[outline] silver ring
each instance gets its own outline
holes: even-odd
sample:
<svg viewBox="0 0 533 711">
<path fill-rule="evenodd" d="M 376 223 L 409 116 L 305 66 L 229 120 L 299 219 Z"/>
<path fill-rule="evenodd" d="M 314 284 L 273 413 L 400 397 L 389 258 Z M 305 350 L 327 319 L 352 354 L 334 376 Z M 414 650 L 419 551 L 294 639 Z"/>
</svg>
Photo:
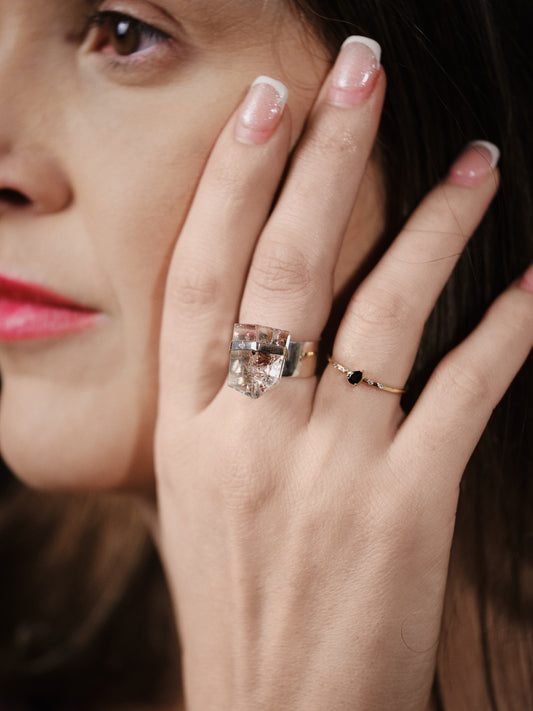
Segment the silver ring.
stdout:
<svg viewBox="0 0 533 711">
<path fill-rule="evenodd" d="M 254 324 L 235 324 L 230 349 L 230 364 L 227 385 L 251 398 L 256 399 L 279 383 L 282 377 L 308 377 L 315 374 L 318 346 L 317 341 L 292 342 L 289 331 Z"/>
<path fill-rule="evenodd" d="M 282 377 L 309 377 L 315 375 L 318 352 L 318 341 L 305 341 L 301 342 L 290 342 L 282 375 Z"/>
</svg>

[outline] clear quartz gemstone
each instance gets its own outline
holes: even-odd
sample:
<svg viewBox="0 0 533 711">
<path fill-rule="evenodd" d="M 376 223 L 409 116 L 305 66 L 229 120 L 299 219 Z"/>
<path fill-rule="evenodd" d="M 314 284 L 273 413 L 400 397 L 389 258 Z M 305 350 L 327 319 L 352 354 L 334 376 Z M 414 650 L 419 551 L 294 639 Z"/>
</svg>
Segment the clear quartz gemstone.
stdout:
<svg viewBox="0 0 533 711">
<path fill-rule="evenodd" d="M 283 354 L 266 353 L 259 350 L 231 350 L 228 383 L 230 387 L 254 399 L 258 398 L 265 392 L 280 382 L 290 340 L 290 332 L 269 327 L 247 324 L 235 324 L 232 341 L 240 341 L 255 342 L 267 346 L 276 346 L 283 349 Z"/>
</svg>

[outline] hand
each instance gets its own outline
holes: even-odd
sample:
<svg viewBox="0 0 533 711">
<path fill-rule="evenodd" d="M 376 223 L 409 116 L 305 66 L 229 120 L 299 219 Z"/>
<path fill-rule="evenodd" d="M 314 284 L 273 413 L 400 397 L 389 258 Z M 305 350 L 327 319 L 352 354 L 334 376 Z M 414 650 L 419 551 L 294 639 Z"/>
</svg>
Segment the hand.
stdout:
<svg viewBox="0 0 533 711">
<path fill-rule="evenodd" d="M 156 438 L 156 461 L 162 552 L 175 604 L 183 654 L 183 672 L 188 711 L 208 711 L 425 709 L 432 681 L 461 474 L 494 408 L 532 347 L 533 295 L 513 284 L 494 304 L 475 331 L 439 364 L 409 416 L 404 417 L 398 396 L 362 384 L 354 389 L 342 373 L 329 366 L 321 378 L 287 379 L 259 400 L 250 400 L 225 386 L 233 322 L 268 324 L 289 330 L 294 340 L 318 339 L 331 310 L 333 274 L 350 214 L 373 145 L 385 89 L 384 73 L 378 69 L 362 94 L 335 90 L 338 66 L 322 88 L 272 214 L 268 214 L 286 162 L 289 148 L 290 113 L 280 109 L 262 134 L 242 125 L 240 110 L 231 118 L 212 152 L 175 251 L 168 278 L 161 342 L 160 406 Z M 425 322 L 456 261 L 497 189 L 497 174 L 478 151 L 462 157 L 445 180 L 426 197 L 385 255 L 356 291 L 339 328 L 333 350 L 335 361 L 389 384 L 401 385 L 410 373 Z M 467 161 L 478 164 L 473 176 L 460 172 Z"/>
</svg>

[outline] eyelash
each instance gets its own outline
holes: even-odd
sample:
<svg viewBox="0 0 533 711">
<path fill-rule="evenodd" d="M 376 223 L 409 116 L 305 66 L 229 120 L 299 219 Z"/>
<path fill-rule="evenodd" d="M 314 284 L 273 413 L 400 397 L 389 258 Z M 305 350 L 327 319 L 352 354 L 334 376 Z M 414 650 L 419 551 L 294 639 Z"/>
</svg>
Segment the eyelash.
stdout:
<svg viewBox="0 0 533 711">
<path fill-rule="evenodd" d="M 172 39 L 167 33 L 129 15 L 114 11 L 98 11 L 89 17 L 87 23 L 87 32 L 94 28 L 106 32 L 107 36 L 95 38 L 91 44 L 93 51 L 101 50 L 106 47 L 112 47 L 112 36 L 121 23 L 126 24 L 126 32 L 130 29 L 135 31 L 138 36 L 141 48 L 134 51 L 122 54 L 114 50 L 112 58 L 113 63 L 122 66 L 136 62 L 144 61 L 149 58 L 143 55 L 152 53 L 157 50 L 158 45 L 168 45 L 172 44 Z M 147 41 L 153 43 L 147 48 L 142 48 L 142 43 Z"/>
</svg>

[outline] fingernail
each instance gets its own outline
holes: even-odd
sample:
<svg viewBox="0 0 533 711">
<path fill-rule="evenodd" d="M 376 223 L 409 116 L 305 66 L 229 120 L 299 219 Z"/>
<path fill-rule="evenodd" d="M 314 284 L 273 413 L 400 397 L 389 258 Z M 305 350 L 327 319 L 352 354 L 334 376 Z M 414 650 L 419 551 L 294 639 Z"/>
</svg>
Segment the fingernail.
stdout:
<svg viewBox="0 0 533 711">
<path fill-rule="evenodd" d="M 237 139 L 243 143 L 252 144 L 258 144 L 265 143 L 274 133 L 280 121 L 287 101 L 288 91 L 284 84 L 267 76 L 260 76 L 254 80 L 241 107 L 235 133 Z"/>
<path fill-rule="evenodd" d="M 531 265 L 524 274 L 519 284 L 520 287 L 532 293 L 533 293 L 533 265 Z"/>
<path fill-rule="evenodd" d="M 371 93 L 379 74 L 381 53 L 381 47 L 377 42 L 367 37 L 359 36 L 350 36 L 343 44 L 333 69 L 331 86 L 328 97 L 330 103 L 340 106 L 351 106 L 363 102 Z"/>
<path fill-rule="evenodd" d="M 500 151 L 495 145 L 487 141 L 474 141 L 468 145 L 465 150 L 452 166 L 447 179 L 448 182 L 466 186 L 474 186 L 479 184 L 488 173 L 492 172 L 498 163 L 500 156 Z"/>
</svg>

